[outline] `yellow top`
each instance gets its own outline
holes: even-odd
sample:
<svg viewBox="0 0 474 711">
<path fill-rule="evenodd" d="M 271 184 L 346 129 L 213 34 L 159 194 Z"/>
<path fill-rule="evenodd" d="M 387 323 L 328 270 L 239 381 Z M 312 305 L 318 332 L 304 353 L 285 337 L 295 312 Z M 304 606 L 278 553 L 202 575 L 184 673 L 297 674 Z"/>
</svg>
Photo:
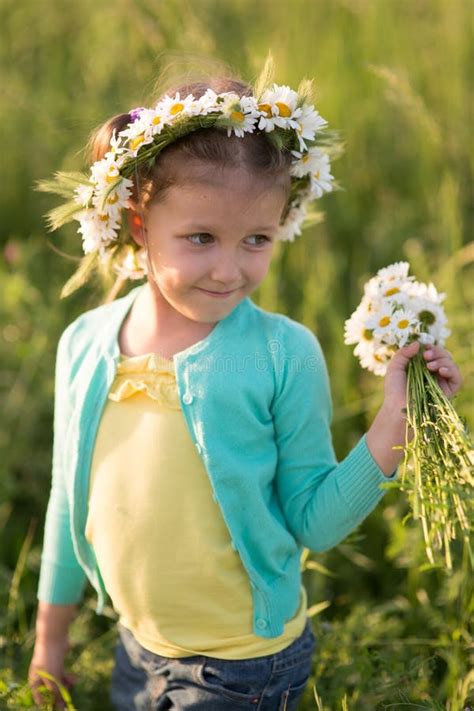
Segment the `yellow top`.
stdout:
<svg viewBox="0 0 474 711">
<path fill-rule="evenodd" d="M 200 654 L 226 659 L 243 659 L 276 653 L 287 646 L 302 633 L 306 621 L 307 603 L 306 590 L 302 584 L 299 611 L 285 625 L 283 634 L 273 639 L 258 637 L 252 630 L 253 601 L 248 575 L 232 542 L 218 503 L 214 499 L 212 487 L 205 466 L 192 441 L 180 406 L 173 361 L 153 353 L 131 357 L 121 356 L 101 420 L 93 453 L 89 490 L 89 505 L 85 536 L 93 547 L 105 586 L 122 625 L 129 629 L 143 647 L 162 656 L 183 657 Z"/>
</svg>

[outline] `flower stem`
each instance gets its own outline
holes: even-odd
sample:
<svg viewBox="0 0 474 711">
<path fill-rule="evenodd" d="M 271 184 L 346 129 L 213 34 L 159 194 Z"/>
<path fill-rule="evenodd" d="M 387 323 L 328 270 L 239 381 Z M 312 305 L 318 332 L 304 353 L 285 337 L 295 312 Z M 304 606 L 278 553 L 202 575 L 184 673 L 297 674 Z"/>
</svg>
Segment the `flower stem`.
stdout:
<svg viewBox="0 0 474 711">
<path fill-rule="evenodd" d="M 472 528 L 472 489 L 474 482 L 474 449 L 463 424 L 451 403 L 428 368 L 420 352 L 410 359 L 407 371 L 407 426 L 412 428 L 413 438 L 404 448 L 405 454 L 401 467 L 400 489 L 408 492 L 414 520 L 421 520 L 426 555 L 431 564 L 435 564 L 438 557 L 436 552 L 444 549 L 444 564 L 451 572 L 453 565 L 451 550 L 451 541 L 459 538 L 463 541 L 472 564 L 472 554 L 469 542 L 469 533 Z"/>
</svg>

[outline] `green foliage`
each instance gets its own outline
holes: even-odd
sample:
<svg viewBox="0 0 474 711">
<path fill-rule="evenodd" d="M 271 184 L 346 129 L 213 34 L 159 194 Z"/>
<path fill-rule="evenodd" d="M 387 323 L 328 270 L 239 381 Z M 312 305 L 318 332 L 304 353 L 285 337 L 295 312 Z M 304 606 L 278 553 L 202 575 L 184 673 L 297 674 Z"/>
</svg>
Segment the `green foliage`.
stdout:
<svg viewBox="0 0 474 711">
<path fill-rule="evenodd" d="M 33 647 L 42 533 L 50 483 L 55 349 L 62 330 L 79 314 L 103 301 L 106 295 L 100 275 L 64 300 L 60 290 L 84 257 L 74 224 L 50 236 L 43 217 L 57 203 L 33 187 L 56 171 L 74 174 L 86 170 L 81 151 L 92 129 L 110 116 L 146 103 L 175 60 L 182 73 L 199 62 L 200 53 L 225 60 L 245 79 L 258 77 L 270 48 L 275 59 L 275 81 L 297 87 L 303 78 L 314 78 L 313 97 L 323 117 L 344 135 L 345 154 L 332 166 L 342 189 L 319 201 L 325 215 L 292 244 L 278 244 L 272 268 L 253 298 L 264 308 L 285 313 L 309 326 L 319 337 L 327 359 L 334 401 L 333 435 L 336 451 L 341 459 L 366 431 L 382 400 L 383 380 L 361 369 L 350 348 L 343 344 L 343 324 L 360 300 L 363 283 L 381 267 L 405 258 L 420 281 L 430 281 L 447 294 L 445 304 L 452 335 L 447 342 L 465 381 L 455 406 L 472 432 L 473 355 L 471 342 L 474 245 L 468 241 L 472 212 L 469 104 L 471 34 L 469 1 L 422 0 L 401 3 L 394 0 L 297 0 L 293 4 L 266 0 L 215 0 L 151 2 L 144 0 L 22 2 L 0 2 L 0 52 L 2 155 L 9 172 L 1 190 L 0 283 L 1 398 L 0 425 L 0 710 L 34 707 L 25 681 Z M 455 711 L 474 706 L 470 621 L 473 611 L 472 583 L 460 547 L 452 546 L 453 573 L 427 564 L 421 531 L 407 516 L 407 504 L 400 492 L 390 490 L 378 508 L 345 543 L 326 553 L 308 555 L 304 573 L 318 646 L 314 659 L 313 679 L 300 708 L 321 710 L 447 709 Z M 116 634 L 114 611 L 96 617 L 94 593 L 89 588 L 84 607 L 72 626 L 68 667 L 80 678 L 71 695 L 78 710 L 109 709 L 108 692 Z"/>
</svg>

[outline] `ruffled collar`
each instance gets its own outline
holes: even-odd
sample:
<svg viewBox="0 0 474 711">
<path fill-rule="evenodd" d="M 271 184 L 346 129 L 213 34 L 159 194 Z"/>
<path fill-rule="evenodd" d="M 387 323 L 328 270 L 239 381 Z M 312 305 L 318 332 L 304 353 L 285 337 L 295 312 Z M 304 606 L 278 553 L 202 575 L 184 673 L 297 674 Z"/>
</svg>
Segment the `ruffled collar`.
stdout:
<svg viewBox="0 0 474 711">
<path fill-rule="evenodd" d="M 121 353 L 117 366 L 115 378 L 109 390 L 109 399 L 117 402 L 131 397 L 139 393 L 144 393 L 154 400 L 160 401 L 173 409 L 180 409 L 179 395 L 177 390 L 175 368 L 173 359 L 169 359 L 155 353 L 148 353 L 143 355 L 127 356 Z"/>
<path fill-rule="evenodd" d="M 117 367 L 117 374 L 155 371 L 164 372 L 175 372 L 174 363 L 173 359 L 166 358 L 157 353 L 149 352 L 149 353 L 132 356 L 127 356 L 121 352 Z"/>
</svg>

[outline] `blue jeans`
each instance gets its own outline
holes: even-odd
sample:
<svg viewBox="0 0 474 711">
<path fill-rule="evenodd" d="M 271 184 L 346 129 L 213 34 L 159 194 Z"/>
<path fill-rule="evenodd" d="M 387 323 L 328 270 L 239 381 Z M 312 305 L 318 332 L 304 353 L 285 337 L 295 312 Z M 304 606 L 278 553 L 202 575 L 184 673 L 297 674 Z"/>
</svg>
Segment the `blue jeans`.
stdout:
<svg viewBox="0 0 474 711">
<path fill-rule="evenodd" d="M 251 709 L 258 711 L 296 711 L 311 673 L 313 653 L 316 647 L 316 640 L 309 617 L 302 634 L 286 648 L 274 654 L 242 660 L 229 660 L 200 655 L 178 658 L 164 657 L 145 649 L 136 641 L 131 632 L 118 623 L 119 637 L 115 653 L 115 665 L 113 669 L 110 696 L 115 711 L 225 711 Z"/>
</svg>

